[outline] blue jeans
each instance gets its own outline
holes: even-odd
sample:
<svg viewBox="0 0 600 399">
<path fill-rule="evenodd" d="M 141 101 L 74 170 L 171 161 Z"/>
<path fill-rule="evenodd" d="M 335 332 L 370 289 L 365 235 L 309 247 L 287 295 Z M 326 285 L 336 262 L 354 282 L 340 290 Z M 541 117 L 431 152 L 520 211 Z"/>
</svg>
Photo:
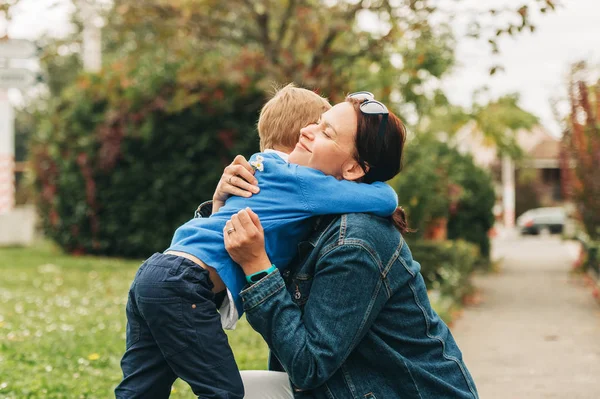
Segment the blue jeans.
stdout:
<svg viewBox="0 0 600 399">
<path fill-rule="evenodd" d="M 179 377 L 190 385 L 195 395 L 204 399 L 232 399 L 243 398 L 244 392 L 241 378 L 214 302 L 213 285 L 206 270 L 186 259 L 178 256 L 156 253 L 143 263 L 137 273 L 130 289 L 126 312 L 127 317 L 126 350 L 121 362 L 124 378 L 114 391 L 117 399 L 129 399 L 138 398 L 151 399 L 168 398 L 174 381 Z"/>
</svg>

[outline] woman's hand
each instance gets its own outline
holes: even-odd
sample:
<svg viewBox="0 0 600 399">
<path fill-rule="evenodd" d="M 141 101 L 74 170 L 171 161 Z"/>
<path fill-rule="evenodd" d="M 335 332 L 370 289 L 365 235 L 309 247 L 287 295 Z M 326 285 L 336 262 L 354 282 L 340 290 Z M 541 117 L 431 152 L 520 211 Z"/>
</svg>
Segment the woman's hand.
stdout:
<svg viewBox="0 0 600 399">
<path fill-rule="evenodd" d="M 233 215 L 230 220 L 226 223 L 224 230 L 224 237 L 225 247 L 232 259 L 241 266 L 246 275 L 270 268 L 271 264 L 265 249 L 264 234 L 259 218 L 250 208 L 246 208 Z"/>
<path fill-rule="evenodd" d="M 254 170 L 252 167 L 242 155 L 238 155 L 230 165 L 225 168 L 214 193 L 213 198 L 213 212 L 216 212 L 225 202 L 228 197 L 232 195 L 245 197 L 249 197 L 259 192 L 258 182 L 254 176 Z"/>
</svg>

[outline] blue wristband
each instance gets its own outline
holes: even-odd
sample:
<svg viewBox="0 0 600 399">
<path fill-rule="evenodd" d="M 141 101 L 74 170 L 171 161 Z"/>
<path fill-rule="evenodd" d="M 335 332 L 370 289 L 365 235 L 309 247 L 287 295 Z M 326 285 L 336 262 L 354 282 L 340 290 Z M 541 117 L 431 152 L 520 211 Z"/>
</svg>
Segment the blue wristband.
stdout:
<svg viewBox="0 0 600 399">
<path fill-rule="evenodd" d="M 257 282 L 268 275 L 269 274 L 276 270 L 276 267 L 273 263 L 268 269 L 262 270 L 246 276 L 246 280 L 249 284 L 253 284 Z"/>
</svg>

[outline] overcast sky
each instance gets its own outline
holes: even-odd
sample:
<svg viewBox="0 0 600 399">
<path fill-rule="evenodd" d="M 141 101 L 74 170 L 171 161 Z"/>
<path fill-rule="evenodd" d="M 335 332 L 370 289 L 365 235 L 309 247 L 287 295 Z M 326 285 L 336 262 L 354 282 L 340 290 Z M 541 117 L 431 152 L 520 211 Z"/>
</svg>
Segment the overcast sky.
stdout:
<svg viewBox="0 0 600 399">
<path fill-rule="evenodd" d="M 512 91 L 520 93 L 522 107 L 540 117 L 544 126 L 555 135 L 560 135 L 560 129 L 554 120 L 548 100 L 553 97 L 565 97 L 566 75 L 572 62 L 584 59 L 594 64 L 600 64 L 600 0 L 562 0 L 562 6 L 555 12 L 534 19 L 537 29 L 535 33 L 520 34 L 516 39 L 506 38 L 500 41 L 500 56 L 492 56 L 486 41 L 460 40 L 456 53 L 459 64 L 455 71 L 446 78 L 443 85 L 447 94 L 454 103 L 470 107 L 474 90 L 487 85 L 493 98 Z M 69 32 L 68 15 L 72 10 L 67 2 L 59 0 L 22 0 L 9 27 L 9 37 L 36 39 L 44 34 L 63 35 Z M 460 7 L 484 9 L 501 6 L 513 6 L 523 3 L 523 0 L 463 0 Z M 490 77 L 488 73 L 489 66 L 496 63 L 503 65 L 505 71 Z M 464 24 L 457 20 L 455 28 L 459 36 L 464 30 Z M 59 3 L 54 7 L 48 7 L 54 3 Z"/>
</svg>

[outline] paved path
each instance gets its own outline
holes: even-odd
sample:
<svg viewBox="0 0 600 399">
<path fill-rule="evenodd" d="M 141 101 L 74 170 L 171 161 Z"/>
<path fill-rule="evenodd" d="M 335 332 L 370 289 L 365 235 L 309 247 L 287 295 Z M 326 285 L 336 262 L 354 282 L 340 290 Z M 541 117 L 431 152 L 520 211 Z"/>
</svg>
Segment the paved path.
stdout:
<svg viewBox="0 0 600 399">
<path fill-rule="evenodd" d="M 482 399 L 527 399 L 550 398 L 573 399 L 600 399 L 600 307 L 592 297 L 590 289 L 583 286 L 581 280 L 570 276 L 568 272 L 576 254 L 572 244 L 564 243 L 554 237 L 511 237 L 497 240 L 494 244 L 494 256 L 504 258 L 501 273 L 476 278 L 475 282 L 482 294 L 482 302 L 466 309 L 463 315 L 455 324 L 452 331 L 463 352 L 465 361 L 473 376 Z"/>
</svg>

